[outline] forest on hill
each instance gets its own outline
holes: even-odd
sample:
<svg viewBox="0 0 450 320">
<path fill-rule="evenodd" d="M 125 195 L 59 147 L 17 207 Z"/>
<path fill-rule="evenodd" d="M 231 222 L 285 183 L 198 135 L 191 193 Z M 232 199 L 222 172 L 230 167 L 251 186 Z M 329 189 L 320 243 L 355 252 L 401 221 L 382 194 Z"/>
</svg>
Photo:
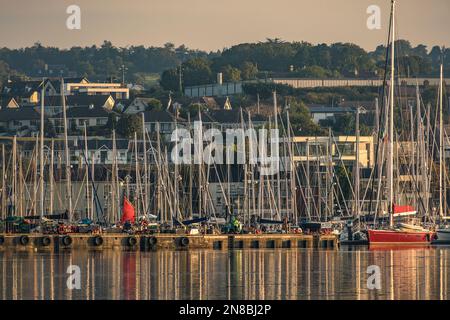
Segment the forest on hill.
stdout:
<svg viewBox="0 0 450 320">
<path fill-rule="evenodd" d="M 169 42 L 161 47 L 132 46 L 124 48 L 114 46 L 111 42 L 105 41 L 101 46 L 75 47 L 64 49 L 43 46 L 39 42 L 30 47 L 18 49 L 0 48 L 0 81 L 17 78 L 69 75 L 88 78 L 97 81 L 121 80 L 124 72 L 126 81 L 144 85 L 148 76 L 152 74 L 162 75 L 160 83 L 164 89 L 175 91 L 179 89 L 180 65 L 183 86 L 197 85 L 215 82 L 217 72 L 223 72 L 224 81 L 237 81 L 276 76 L 311 78 L 341 78 L 364 77 L 372 78 L 382 76 L 385 61 L 386 49 L 382 44 L 370 53 L 355 44 L 346 43 L 320 44 L 315 45 L 307 42 L 285 42 L 279 39 L 268 39 L 264 42 L 239 44 L 217 52 L 209 52 L 190 49 L 183 45 L 177 46 Z M 403 76 L 417 77 L 424 76 L 437 77 L 440 60 L 444 57 L 445 72 L 450 74 L 450 55 L 449 49 L 442 50 L 438 45 L 428 49 L 425 45 L 412 46 L 407 40 L 398 40 L 397 44 L 399 73 Z M 47 74 L 51 68 L 58 70 L 57 74 Z"/>
</svg>

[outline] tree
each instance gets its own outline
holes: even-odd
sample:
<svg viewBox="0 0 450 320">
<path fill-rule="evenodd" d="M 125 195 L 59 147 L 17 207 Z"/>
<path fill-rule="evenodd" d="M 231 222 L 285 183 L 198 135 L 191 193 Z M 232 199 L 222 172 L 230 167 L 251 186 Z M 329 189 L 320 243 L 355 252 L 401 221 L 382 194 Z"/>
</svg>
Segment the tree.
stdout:
<svg viewBox="0 0 450 320">
<path fill-rule="evenodd" d="M 138 137 L 140 137 L 142 133 L 142 120 L 140 116 L 135 114 L 131 115 L 125 115 L 124 113 L 117 123 L 117 130 L 116 128 L 117 133 L 121 135 L 130 139 L 134 137 L 135 132 L 136 132 Z"/>
<path fill-rule="evenodd" d="M 179 77 L 178 73 L 176 69 L 171 69 L 164 71 L 161 76 L 160 85 L 166 90 L 170 91 L 174 91 L 174 92 L 179 90 Z"/>
<path fill-rule="evenodd" d="M 229 65 L 226 66 L 221 69 L 222 72 L 224 77 L 224 81 L 227 82 L 237 82 L 241 80 L 241 72 L 240 70 Z"/>
<path fill-rule="evenodd" d="M 258 73 L 258 69 L 256 65 L 251 62 L 247 61 L 246 61 L 242 64 L 241 71 L 241 76 L 243 80 L 251 80 L 256 79 Z"/>
<path fill-rule="evenodd" d="M 155 98 L 151 98 L 147 101 L 148 109 L 146 109 L 150 111 L 152 110 L 161 111 L 162 109 L 162 105 L 161 101 Z"/>
<path fill-rule="evenodd" d="M 290 107 L 290 118 L 291 126 L 295 134 L 303 136 L 318 135 L 322 135 L 326 133 L 324 129 L 314 122 L 308 109 L 304 103 L 299 101 L 292 97 L 289 97 L 287 100 Z"/>
<path fill-rule="evenodd" d="M 189 60 L 182 64 L 182 78 L 184 86 L 190 86 L 206 84 L 210 84 L 212 81 L 212 71 L 210 67 L 211 63 L 208 59 L 204 58 L 194 58 Z"/>
</svg>

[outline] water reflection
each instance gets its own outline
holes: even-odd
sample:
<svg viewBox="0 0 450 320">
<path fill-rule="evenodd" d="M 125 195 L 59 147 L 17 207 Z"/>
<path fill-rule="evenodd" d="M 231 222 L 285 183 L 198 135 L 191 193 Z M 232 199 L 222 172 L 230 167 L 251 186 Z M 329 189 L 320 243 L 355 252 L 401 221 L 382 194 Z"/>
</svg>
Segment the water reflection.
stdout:
<svg viewBox="0 0 450 320">
<path fill-rule="evenodd" d="M 76 251 L 56 254 L 29 252 L 0 252 L 0 299 L 191 299 L 447 299 L 449 293 L 448 274 L 449 268 L 449 248 L 416 248 L 404 250 L 381 249 L 375 250 L 347 248 L 338 251 L 320 251 L 305 249 L 267 249 L 226 251 L 210 250 L 185 251 L 132 252 L 108 251 Z M 366 272 L 368 265 L 378 265 L 382 273 L 381 290 L 368 290 L 366 285 L 368 276 Z M 66 283 L 68 276 L 66 270 L 69 265 L 78 265 L 81 269 L 81 290 L 69 290 Z"/>
</svg>

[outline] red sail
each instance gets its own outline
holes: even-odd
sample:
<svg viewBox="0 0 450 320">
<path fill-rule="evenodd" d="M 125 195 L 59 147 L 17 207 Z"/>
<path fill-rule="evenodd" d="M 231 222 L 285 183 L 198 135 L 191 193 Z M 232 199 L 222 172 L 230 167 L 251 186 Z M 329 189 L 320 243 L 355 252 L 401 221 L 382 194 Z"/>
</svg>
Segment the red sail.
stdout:
<svg viewBox="0 0 450 320">
<path fill-rule="evenodd" d="M 124 200 L 122 214 L 121 223 L 126 223 L 124 222 L 128 221 L 132 223 L 135 223 L 135 211 L 134 207 L 126 197 L 124 197 Z"/>
</svg>

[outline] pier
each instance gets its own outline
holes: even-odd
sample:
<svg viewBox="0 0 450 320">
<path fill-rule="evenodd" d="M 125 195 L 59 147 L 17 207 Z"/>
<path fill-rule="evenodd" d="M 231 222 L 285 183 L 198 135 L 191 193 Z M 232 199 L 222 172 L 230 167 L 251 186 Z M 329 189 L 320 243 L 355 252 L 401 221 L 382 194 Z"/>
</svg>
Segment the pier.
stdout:
<svg viewBox="0 0 450 320">
<path fill-rule="evenodd" d="M 109 249 L 120 250 L 139 250 L 143 251 L 154 250 L 183 250 L 206 249 L 228 250 L 241 249 L 300 248 L 327 249 L 334 249 L 339 247 L 339 242 L 337 237 L 333 235 L 278 234 L 239 234 L 205 235 L 165 234 L 132 235 L 122 234 L 78 234 L 56 235 L 34 234 L 0 234 L 0 250 L 13 250 L 22 251 L 33 250 L 37 251 L 44 250 L 50 250 L 56 252 L 67 250 L 105 250 Z"/>
</svg>

